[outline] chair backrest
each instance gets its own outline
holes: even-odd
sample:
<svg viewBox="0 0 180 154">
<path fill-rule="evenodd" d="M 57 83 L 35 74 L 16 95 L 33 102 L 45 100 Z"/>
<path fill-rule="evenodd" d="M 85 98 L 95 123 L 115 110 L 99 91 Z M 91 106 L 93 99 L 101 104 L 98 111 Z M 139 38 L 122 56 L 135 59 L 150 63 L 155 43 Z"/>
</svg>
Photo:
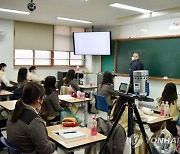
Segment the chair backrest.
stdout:
<svg viewBox="0 0 180 154">
<path fill-rule="evenodd" d="M 96 109 L 106 112 L 109 114 L 109 108 L 106 98 L 104 96 L 96 94 L 94 94 L 95 100 L 95 105 Z"/>
<path fill-rule="evenodd" d="M 0 138 L 0 142 L 6 146 L 9 150 L 11 154 L 22 154 L 18 151 L 20 150 L 18 150 L 9 144 L 4 136 L 1 136 Z"/>
<path fill-rule="evenodd" d="M 61 86 L 60 93 L 62 95 L 67 95 L 69 90 L 71 90 L 71 88 L 67 86 Z"/>
</svg>

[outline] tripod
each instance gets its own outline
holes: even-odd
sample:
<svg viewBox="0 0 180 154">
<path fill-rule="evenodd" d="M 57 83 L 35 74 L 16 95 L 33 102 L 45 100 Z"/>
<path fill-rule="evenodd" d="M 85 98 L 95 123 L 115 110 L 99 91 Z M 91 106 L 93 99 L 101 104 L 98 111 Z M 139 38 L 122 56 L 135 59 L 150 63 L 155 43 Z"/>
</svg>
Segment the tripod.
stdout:
<svg viewBox="0 0 180 154">
<path fill-rule="evenodd" d="M 133 112 L 134 112 L 139 126 L 142 134 L 143 136 L 143 138 L 147 146 L 150 153 L 151 154 L 152 154 L 151 149 L 148 143 L 147 136 L 144 129 L 143 124 L 138 111 L 134 101 L 135 99 L 132 95 L 124 94 L 119 94 L 120 96 L 128 98 L 127 99 L 128 104 L 123 104 L 113 125 L 106 139 L 104 144 L 103 145 L 103 146 L 100 151 L 99 154 L 102 154 L 105 147 L 111 137 L 116 126 L 125 109 L 126 106 L 128 106 L 128 128 L 127 137 L 131 137 L 131 140 L 133 140 L 134 129 L 133 128 Z M 131 153 L 134 154 L 135 154 L 135 145 L 133 144 L 131 144 Z M 120 103 L 122 102 L 118 102 L 116 103 Z M 136 98 L 138 98 L 137 96 Z"/>
</svg>

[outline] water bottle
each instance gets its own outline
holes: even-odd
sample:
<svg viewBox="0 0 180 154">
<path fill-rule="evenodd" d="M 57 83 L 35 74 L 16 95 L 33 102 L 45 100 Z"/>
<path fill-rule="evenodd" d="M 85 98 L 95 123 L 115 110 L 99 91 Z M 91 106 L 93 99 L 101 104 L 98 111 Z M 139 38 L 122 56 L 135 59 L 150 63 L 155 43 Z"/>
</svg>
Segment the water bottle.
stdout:
<svg viewBox="0 0 180 154">
<path fill-rule="evenodd" d="M 169 105 L 167 100 L 165 103 L 165 116 L 169 116 Z"/>
<path fill-rule="evenodd" d="M 97 134 L 97 121 L 95 116 L 93 117 L 92 117 L 91 130 L 91 136 L 96 136 Z"/>
<path fill-rule="evenodd" d="M 92 87 L 92 81 L 90 81 L 90 87 Z"/>
<path fill-rule="evenodd" d="M 58 88 L 56 88 L 56 91 L 59 96 L 60 94 L 60 92 Z"/>
<path fill-rule="evenodd" d="M 76 71 L 80 71 L 80 67 L 78 65 L 76 68 Z"/>
<path fill-rule="evenodd" d="M 165 101 L 162 101 L 161 106 L 160 110 L 161 108 L 160 112 L 160 115 L 163 116 L 165 115 L 164 102 Z"/>
</svg>

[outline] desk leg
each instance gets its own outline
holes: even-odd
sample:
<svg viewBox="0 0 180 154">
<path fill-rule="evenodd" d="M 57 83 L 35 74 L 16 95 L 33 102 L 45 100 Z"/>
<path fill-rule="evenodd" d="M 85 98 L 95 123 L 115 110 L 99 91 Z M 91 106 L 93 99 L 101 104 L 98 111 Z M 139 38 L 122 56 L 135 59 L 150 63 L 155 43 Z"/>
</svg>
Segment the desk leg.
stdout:
<svg viewBox="0 0 180 154">
<path fill-rule="evenodd" d="M 87 102 L 85 102 L 84 107 L 84 126 L 87 127 L 87 110 L 88 106 Z"/>
<path fill-rule="evenodd" d="M 10 99 L 10 96 L 7 96 L 7 101 L 11 100 Z"/>
</svg>

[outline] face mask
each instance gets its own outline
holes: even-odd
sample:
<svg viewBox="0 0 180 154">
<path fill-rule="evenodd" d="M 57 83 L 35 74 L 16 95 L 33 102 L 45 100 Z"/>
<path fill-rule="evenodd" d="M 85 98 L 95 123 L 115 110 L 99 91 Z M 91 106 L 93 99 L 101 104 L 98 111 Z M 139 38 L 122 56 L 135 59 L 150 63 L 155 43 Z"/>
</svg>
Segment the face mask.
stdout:
<svg viewBox="0 0 180 154">
<path fill-rule="evenodd" d="M 4 67 L 3 69 L 4 73 L 6 71 L 6 67 Z"/>
</svg>

